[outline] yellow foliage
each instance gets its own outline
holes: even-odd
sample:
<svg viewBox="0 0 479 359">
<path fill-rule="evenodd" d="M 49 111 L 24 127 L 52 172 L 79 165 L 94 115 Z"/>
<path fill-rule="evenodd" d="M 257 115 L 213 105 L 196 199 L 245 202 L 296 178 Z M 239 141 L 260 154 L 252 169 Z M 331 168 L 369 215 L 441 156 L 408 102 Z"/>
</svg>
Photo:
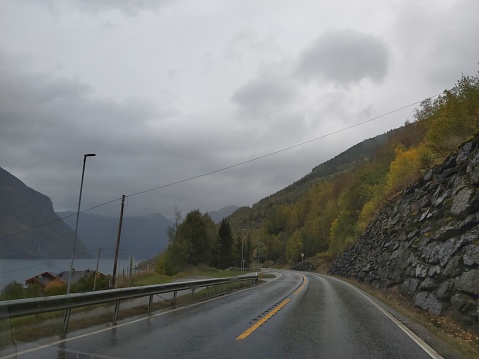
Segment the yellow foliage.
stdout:
<svg viewBox="0 0 479 359">
<path fill-rule="evenodd" d="M 286 250 L 286 254 L 287 260 L 292 262 L 297 261 L 301 258 L 302 247 L 303 243 L 302 236 L 300 232 L 301 231 L 295 231 L 292 236 L 288 239 Z"/>
<path fill-rule="evenodd" d="M 369 224 L 377 215 L 379 209 L 378 202 L 377 200 L 373 199 L 364 204 L 359 217 L 358 224 L 358 228 L 360 232 L 363 232 Z"/>
<path fill-rule="evenodd" d="M 386 196 L 394 195 L 396 193 L 402 190 L 410 184 L 420 176 L 420 171 L 422 168 L 421 152 L 418 147 L 405 150 L 401 148 L 396 148 L 396 158 L 391 163 L 389 171 L 386 177 L 386 188 L 385 192 Z"/>
<path fill-rule="evenodd" d="M 55 281 L 51 281 L 45 285 L 44 289 L 44 293 L 49 296 L 66 294 L 67 285 L 65 282 L 58 280 L 53 280 Z"/>
</svg>

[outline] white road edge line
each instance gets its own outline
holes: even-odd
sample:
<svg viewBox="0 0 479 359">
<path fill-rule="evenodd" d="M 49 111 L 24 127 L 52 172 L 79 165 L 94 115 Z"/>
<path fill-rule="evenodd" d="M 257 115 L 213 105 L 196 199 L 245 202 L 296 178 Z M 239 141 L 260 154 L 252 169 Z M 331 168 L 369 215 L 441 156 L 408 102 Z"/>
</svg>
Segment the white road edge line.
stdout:
<svg viewBox="0 0 479 359">
<path fill-rule="evenodd" d="M 383 308 L 374 300 L 367 294 L 358 288 L 351 284 L 334 277 L 325 275 L 318 274 L 321 276 L 327 277 L 345 284 L 349 286 L 358 292 L 377 308 L 386 316 L 392 321 L 404 332 L 433 359 L 444 359 L 444 358 L 412 331 L 391 314 Z"/>
</svg>

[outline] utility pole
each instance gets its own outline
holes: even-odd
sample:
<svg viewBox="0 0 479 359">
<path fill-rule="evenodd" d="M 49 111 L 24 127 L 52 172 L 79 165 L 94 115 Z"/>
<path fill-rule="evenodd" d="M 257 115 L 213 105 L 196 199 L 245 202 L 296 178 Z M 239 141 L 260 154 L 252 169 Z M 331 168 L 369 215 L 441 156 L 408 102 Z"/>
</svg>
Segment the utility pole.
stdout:
<svg viewBox="0 0 479 359">
<path fill-rule="evenodd" d="M 96 287 L 96 283 L 98 274 L 98 270 L 100 257 L 101 251 L 101 245 L 99 248 L 97 260 L 95 275 L 94 280 L 93 291 L 95 291 Z"/>
<path fill-rule="evenodd" d="M 112 278 L 112 288 L 115 288 L 116 280 L 117 265 L 119 249 L 121 235 L 123 216 L 124 211 L 125 195 L 122 195 L 121 208 L 120 215 L 118 232 L 116 246 L 115 251 L 114 264 Z"/>
</svg>

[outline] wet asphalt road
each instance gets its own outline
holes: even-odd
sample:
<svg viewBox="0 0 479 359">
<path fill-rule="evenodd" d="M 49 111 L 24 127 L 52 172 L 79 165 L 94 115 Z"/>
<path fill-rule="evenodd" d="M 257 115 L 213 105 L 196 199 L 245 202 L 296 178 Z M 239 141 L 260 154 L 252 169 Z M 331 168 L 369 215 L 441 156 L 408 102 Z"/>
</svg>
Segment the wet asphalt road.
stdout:
<svg viewBox="0 0 479 359">
<path fill-rule="evenodd" d="M 286 271 L 275 281 L 225 297 L 185 308 L 169 311 L 130 323 L 122 323 L 116 328 L 95 327 L 96 333 L 79 332 L 69 333 L 67 341 L 22 354 L 25 347 L 19 346 L 14 357 L 21 358 L 201 358 L 401 358 L 431 358 L 426 352 L 354 288 L 335 279 L 314 274 L 303 274 Z"/>
</svg>

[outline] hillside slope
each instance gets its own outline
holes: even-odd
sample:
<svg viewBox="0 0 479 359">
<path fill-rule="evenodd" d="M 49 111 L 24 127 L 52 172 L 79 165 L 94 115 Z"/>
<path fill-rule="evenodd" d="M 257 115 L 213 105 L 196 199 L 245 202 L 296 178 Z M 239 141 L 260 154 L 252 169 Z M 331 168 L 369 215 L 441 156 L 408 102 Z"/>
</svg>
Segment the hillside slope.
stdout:
<svg viewBox="0 0 479 359">
<path fill-rule="evenodd" d="M 149 258 L 166 248 L 168 241 L 166 230 L 168 226 L 172 226 L 173 222 L 160 214 L 155 214 L 148 216 L 125 216 L 123 220 L 119 254 L 120 258 L 127 258 L 131 256 L 140 259 L 144 259 Z M 100 247 L 102 247 L 101 258 L 114 258 L 114 250 L 116 246 L 117 236 L 118 232 L 119 218 L 105 216 L 89 213 L 81 213 L 79 221 L 78 234 L 83 241 L 88 251 L 96 253 Z M 75 216 L 71 216 L 63 219 L 66 224 L 74 229 L 75 221 Z M 74 213 L 68 211 L 57 213 L 62 218 Z"/>
<path fill-rule="evenodd" d="M 303 255 L 307 258 L 321 252 L 334 258 L 353 245 L 369 224 L 376 219 L 383 206 L 405 188 L 457 150 L 458 146 L 479 131 L 479 74 L 475 76 L 463 75 L 453 88 L 432 99 L 426 99 L 415 112 L 414 122 L 406 121 L 405 125 L 386 134 L 359 144 L 315 168 L 306 176 L 282 190 L 260 201 L 249 208 L 241 208 L 230 217 L 230 223 L 238 238 L 245 232 L 255 246 L 261 243 L 265 260 L 282 263 L 299 261 Z"/>
<path fill-rule="evenodd" d="M 316 183 L 352 169 L 363 163 L 370 161 L 378 150 L 387 143 L 387 142 L 394 134 L 400 130 L 396 129 L 384 134 L 363 141 L 355 145 L 331 159 L 313 168 L 311 172 L 292 184 L 277 192 L 260 200 L 250 208 L 246 207 L 239 208 L 232 215 L 228 217 L 232 228 L 237 232 L 245 228 L 259 228 L 273 211 L 273 207 L 286 203 L 290 203 L 296 201 Z"/>
<path fill-rule="evenodd" d="M 0 168 L 0 257 L 5 258 L 69 258 L 71 255 L 74 233 L 70 228 L 61 221 L 54 211 L 50 198 L 34 190 L 4 169 Z M 91 258 L 83 244 L 79 238 L 76 245 L 76 252 L 80 258 Z M 41 226 L 31 230 L 28 229 L 37 226 Z M 42 224 L 49 223 L 47 226 Z"/>
</svg>

